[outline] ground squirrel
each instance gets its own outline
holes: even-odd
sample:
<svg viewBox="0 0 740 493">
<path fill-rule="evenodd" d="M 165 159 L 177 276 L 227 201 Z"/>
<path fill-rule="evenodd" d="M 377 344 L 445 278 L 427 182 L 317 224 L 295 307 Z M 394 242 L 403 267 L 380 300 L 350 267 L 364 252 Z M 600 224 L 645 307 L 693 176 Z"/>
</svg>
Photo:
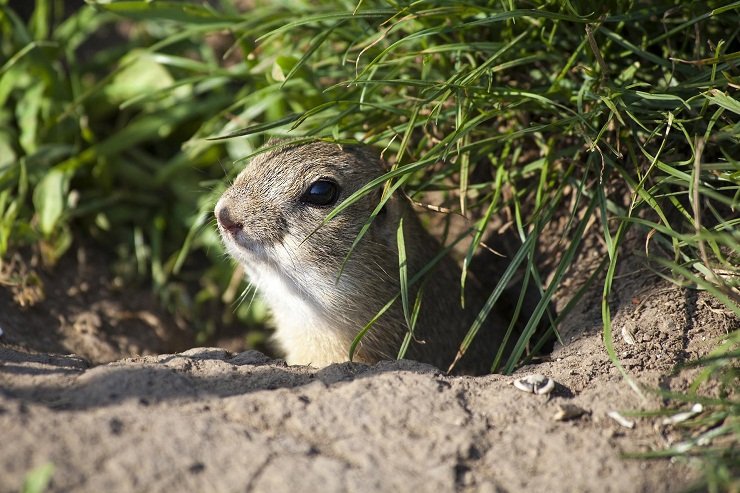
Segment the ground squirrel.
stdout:
<svg viewBox="0 0 740 493">
<path fill-rule="evenodd" d="M 421 225 L 408 199 L 397 192 L 391 197 L 349 257 L 340 276 L 339 271 L 356 236 L 379 202 L 382 190 L 378 187 L 322 226 L 322 222 L 331 210 L 361 187 L 384 173 L 383 163 L 372 148 L 356 145 L 342 145 L 318 141 L 306 144 L 283 143 L 253 159 L 221 197 L 214 210 L 226 251 L 241 264 L 272 312 L 276 328 L 274 337 L 289 363 L 321 366 L 348 360 L 350 345 L 358 333 L 400 289 L 397 241 L 397 227 L 402 217 L 409 279 L 426 265 L 440 252 L 441 246 Z M 480 308 L 480 300 L 469 303 L 466 309 L 461 309 L 459 284 L 462 271 L 453 259 L 446 255 L 427 276 L 423 286 L 420 315 L 406 357 L 447 369 L 455 357 L 458 347 Z M 400 299 L 372 327 L 359 344 L 353 360 L 369 363 L 384 359 L 395 359 L 408 328 Z M 457 367 L 467 373 L 482 373 L 488 371 L 506 326 L 493 313 Z M 412 304 L 418 286 L 411 289 Z"/>
</svg>

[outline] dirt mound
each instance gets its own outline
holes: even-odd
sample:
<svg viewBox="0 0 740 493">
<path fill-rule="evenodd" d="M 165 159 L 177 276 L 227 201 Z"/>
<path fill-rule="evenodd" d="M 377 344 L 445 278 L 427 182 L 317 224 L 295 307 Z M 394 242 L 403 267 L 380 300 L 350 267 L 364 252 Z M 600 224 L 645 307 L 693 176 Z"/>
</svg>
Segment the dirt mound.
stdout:
<svg viewBox="0 0 740 493">
<path fill-rule="evenodd" d="M 512 377 L 449 377 L 428 366 L 411 362 L 388 362 L 371 367 L 347 363 L 320 370 L 287 366 L 253 351 L 233 355 L 218 349 L 196 349 L 176 355 L 134 358 L 92 368 L 76 357 L 52 357 L 7 350 L 0 351 L 3 394 L 0 400 L 0 425 L 6 445 L 0 451 L 0 467 L 4 472 L 3 491 L 18 491 L 28 470 L 50 461 L 55 467 L 51 491 L 410 491 L 673 491 L 692 477 L 688 467 L 665 461 L 646 463 L 618 459 L 620 451 L 660 445 L 649 421 L 627 430 L 606 416 L 607 411 L 635 406 L 635 395 L 609 366 L 605 355 L 594 355 L 585 361 L 577 355 L 586 351 L 589 339 L 582 340 L 558 361 L 539 365 L 537 370 L 555 378 L 559 385 L 549 397 L 525 393 L 511 385 Z M 554 416 L 565 403 L 580 407 L 584 414 L 570 421 L 555 421 Z"/>
<path fill-rule="evenodd" d="M 291 367 L 255 351 L 230 353 L 222 349 L 199 348 L 176 354 L 131 357 L 95 367 L 88 357 L 51 354 L 84 348 L 80 341 L 91 337 L 99 342 L 110 335 L 104 318 L 99 331 L 84 333 L 64 330 L 64 294 L 75 287 L 61 275 L 66 291 L 47 291 L 50 308 L 30 311 L 16 307 L 8 289 L 0 289 L 0 327 L 6 329 L 0 343 L 0 491 L 18 491 L 35 467 L 54 465 L 49 491 L 412 491 L 574 491 L 653 492 L 682 490 L 698 477 L 698 471 L 682 461 L 623 459 L 621 453 L 663 449 L 680 435 L 661 424 L 662 417 L 627 417 L 629 428 L 608 415 L 614 411 L 660 408 L 659 395 L 645 390 L 640 398 L 609 359 L 603 345 L 598 291 L 584 299 L 563 323 L 564 346 L 557 346 L 548 361 L 522 369 L 512 377 L 497 375 L 481 377 L 451 377 L 432 367 L 409 361 L 386 362 L 371 367 L 348 363 L 323 368 Z M 685 390 L 691 373 L 672 374 L 675 364 L 706 354 L 723 334 L 738 328 L 738 321 L 707 295 L 648 280 L 637 268 L 620 274 L 613 305 L 615 347 L 626 369 L 636 381 L 658 389 Z M 511 384 L 516 378 L 533 373 L 543 374 L 557 383 L 546 396 L 520 391 Z M 88 288 L 89 297 L 73 306 L 94 308 L 103 291 Z M 111 350 L 125 356 L 133 346 L 120 345 Z M 109 301 L 126 310 L 129 305 L 120 299 Z M 63 339 L 64 334 L 78 334 L 78 339 Z M 171 339 L 164 333 L 157 344 Z M 587 258 L 578 264 L 588 270 Z"/>
</svg>

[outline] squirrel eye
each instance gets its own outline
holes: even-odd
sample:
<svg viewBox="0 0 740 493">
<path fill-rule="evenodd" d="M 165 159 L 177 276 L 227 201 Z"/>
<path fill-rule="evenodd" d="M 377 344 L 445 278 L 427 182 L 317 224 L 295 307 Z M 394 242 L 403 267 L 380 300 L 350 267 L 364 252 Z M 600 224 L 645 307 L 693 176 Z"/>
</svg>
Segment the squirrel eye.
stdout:
<svg viewBox="0 0 740 493">
<path fill-rule="evenodd" d="M 339 194 L 339 186 L 333 181 L 326 179 L 319 179 L 310 185 L 301 197 L 301 201 L 308 204 L 318 206 L 326 206 L 334 204 L 338 198 Z"/>
</svg>

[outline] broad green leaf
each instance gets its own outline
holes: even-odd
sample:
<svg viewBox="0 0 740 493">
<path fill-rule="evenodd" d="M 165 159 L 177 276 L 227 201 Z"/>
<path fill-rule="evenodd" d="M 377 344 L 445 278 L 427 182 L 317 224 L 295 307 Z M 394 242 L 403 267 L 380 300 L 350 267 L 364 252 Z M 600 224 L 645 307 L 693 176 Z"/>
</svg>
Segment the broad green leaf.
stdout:
<svg viewBox="0 0 740 493">
<path fill-rule="evenodd" d="M 722 107 L 736 114 L 740 115 L 740 101 L 739 101 L 717 89 L 711 89 L 711 90 L 703 94 L 705 98 L 713 103 Z"/>
<path fill-rule="evenodd" d="M 55 468 L 54 463 L 48 462 L 33 469 L 27 473 L 23 484 L 22 493 L 44 493 L 47 489 L 47 488 L 54 474 Z"/>
<path fill-rule="evenodd" d="M 105 94 L 114 102 L 122 102 L 149 92 L 167 88 L 173 84 L 174 80 L 167 69 L 153 56 L 145 52 L 140 52 L 129 53 L 128 57 L 134 58 L 133 62 L 129 63 L 119 72 L 114 76 L 112 81 L 104 89 Z"/>
<path fill-rule="evenodd" d="M 60 170 L 50 170 L 43 178 L 39 184 L 35 187 L 33 195 L 33 202 L 37 213 L 39 228 L 42 233 L 46 236 L 50 236 L 54 231 L 65 209 L 66 202 L 69 184 L 69 178 L 68 174 Z"/>
</svg>

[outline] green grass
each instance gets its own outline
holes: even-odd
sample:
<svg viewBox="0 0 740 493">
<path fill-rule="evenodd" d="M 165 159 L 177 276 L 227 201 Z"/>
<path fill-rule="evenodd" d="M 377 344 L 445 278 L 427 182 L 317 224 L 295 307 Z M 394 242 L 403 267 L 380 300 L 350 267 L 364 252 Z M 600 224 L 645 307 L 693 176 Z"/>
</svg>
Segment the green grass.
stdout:
<svg viewBox="0 0 740 493">
<path fill-rule="evenodd" d="M 511 356 L 492 355 L 492 368 L 508 373 L 527 359 L 527 345 L 542 345 L 535 331 L 585 236 L 599 230 L 608 253 L 591 282 L 603 282 L 604 342 L 613 362 L 621 369 L 612 341 L 610 294 L 627 236 L 645 238 L 643 256 L 655 273 L 691 289 L 707 290 L 740 317 L 738 286 L 740 167 L 740 51 L 740 2 L 514 1 L 475 2 L 261 2 L 249 13 L 241 13 L 228 1 L 201 3 L 128 1 L 94 2 L 65 17 L 61 1 L 39 0 L 30 20 L 22 21 L 5 0 L 0 3 L 0 254 L 28 245 L 38 249 L 48 264 L 56 262 L 77 238 L 91 238 L 118 255 L 117 270 L 127 281 L 146 280 L 168 308 L 187 314 L 206 336 L 214 328 L 207 315 L 217 306 L 229 318 L 243 286 L 235 290 L 231 264 L 224 259 L 209 215 L 217 195 L 267 138 L 274 135 L 362 142 L 378 146 L 395 167 L 359 192 L 403 187 L 412 198 L 423 201 L 428 192 L 444 191 L 452 208 L 474 219 L 461 287 L 492 217 L 509 217 L 521 243 L 499 285 L 492 292 L 479 320 L 484 318 L 519 265 L 528 273 L 524 281 L 544 292 Z M 549 285 L 535 262 L 541 232 L 557 216 L 566 221 Z M 415 300 L 408 297 L 408 286 L 419 281 L 406 275 L 398 299 L 411 326 L 416 315 Z M 242 323 L 257 323 L 265 317 L 259 303 L 242 303 L 235 314 Z M 477 322 L 461 345 L 476 344 Z M 124 31 L 111 43 L 100 35 Z"/>
<path fill-rule="evenodd" d="M 639 412 L 634 415 L 668 416 L 685 411 L 697 403 L 703 405 L 703 413 L 671 427 L 679 433 L 681 439 L 664 449 L 643 453 L 627 452 L 626 457 L 644 459 L 677 458 L 681 460 L 701 459 L 704 478 L 686 491 L 736 491 L 740 483 L 740 466 L 737 460 L 740 431 L 740 405 L 737 390 L 740 373 L 737 363 L 740 356 L 740 331 L 735 331 L 721 338 L 714 350 L 700 359 L 683 364 L 676 369 L 676 374 L 699 367 L 700 371 L 687 392 L 658 391 L 659 395 L 672 405 L 651 413 Z M 717 384 L 716 396 L 708 396 L 699 389 L 708 382 Z"/>
<path fill-rule="evenodd" d="M 33 469 L 27 473 L 24 482 L 21 492 L 24 493 L 42 493 L 47 490 L 49 484 L 53 476 L 55 468 L 54 464 L 49 462 L 39 466 Z"/>
</svg>

